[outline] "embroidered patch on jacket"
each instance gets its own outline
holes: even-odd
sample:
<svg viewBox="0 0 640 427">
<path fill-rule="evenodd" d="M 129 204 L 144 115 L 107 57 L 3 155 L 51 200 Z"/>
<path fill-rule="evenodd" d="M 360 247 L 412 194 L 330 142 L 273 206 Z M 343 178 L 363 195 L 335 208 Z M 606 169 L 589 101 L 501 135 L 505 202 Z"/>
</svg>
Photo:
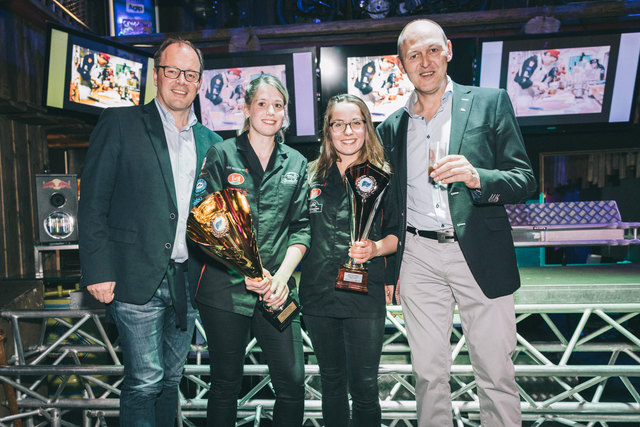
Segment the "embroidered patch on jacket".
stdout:
<svg viewBox="0 0 640 427">
<path fill-rule="evenodd" d="M 205 180 L 201 178 L 197 180 L 195 188 L 195 193 L 198 194 L 199 194 L 206 190 L 207 184 Z"/>
<path fill-rule="evenodd" d="M 239 173 L 232 173 L 230 174 L 229 174 L 227 179 L 230 185 L 240 185 L 244 183 L 245 179 L 243 175 Z"/>
<path fill-rule="evenodd" d="M 296 185 L 298 182 L 299 178 L 299 174 L 295 172 L 288 172 L 281 176 L 281 182 L 282 184 L 291 185 Z"/>
<path fill-rule="evenodd" d="M 312 200 L 316 198 L 321 194 L 322 190 L 318 188 L 314 188 L 310 190 L 309 198 Z"/>
<path fill-rule="evenodd" d="M 322 213 L 322 204 L 315 200 L 310 200 L 309 203 L 309 214 L 315 214 Z"/>
</svg>

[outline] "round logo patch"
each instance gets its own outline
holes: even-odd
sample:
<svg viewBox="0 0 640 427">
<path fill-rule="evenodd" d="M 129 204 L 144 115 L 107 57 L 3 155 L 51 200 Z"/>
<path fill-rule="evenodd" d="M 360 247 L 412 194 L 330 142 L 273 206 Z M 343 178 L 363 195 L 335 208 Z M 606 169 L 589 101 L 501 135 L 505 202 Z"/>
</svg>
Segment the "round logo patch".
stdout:
<svg viewBox="0 0 640 427">
<path fill-rule="evenodd" d="M 211 221 L 211 229 L 212 233 L 215 237 L 220 238 L 224 237 L 229 231 L 229 224 L 225 214 L 223 212 L 219 212 L 214 215 Z"/>
<path fill-rule="evenodd" d="M 377 188 L 377 184 L 375 179 L 373 177 L 364 175 L 364 176 L 359 177 L 356 181 L 355 185 L 358 193 L 362 198 L 366 198 L 373 194 Z"/>
<path fill-rule="evenodd" d="M 321 189 L 317 188 L 315 188 L 310 191 L 309 199 L 314 199 L 318 197 L 321 193 L 322 192 Z"/>
<path fill-rule="evenodd" d="M 203 179 L 198 179 L 196 183 L 195 190 L 196 194 L 198 194 L 204 191 L 205 190 L 207 185 L 205 180 Z"/>
<path fill-rule="evenodd" d="M 228 182 L 233 185 L 238 185 L 242 184 L 245 180 L 244 176 L 241 174 L 237 173 L 233 173 L 229 175 L 228 176 Z"/>
</svg>

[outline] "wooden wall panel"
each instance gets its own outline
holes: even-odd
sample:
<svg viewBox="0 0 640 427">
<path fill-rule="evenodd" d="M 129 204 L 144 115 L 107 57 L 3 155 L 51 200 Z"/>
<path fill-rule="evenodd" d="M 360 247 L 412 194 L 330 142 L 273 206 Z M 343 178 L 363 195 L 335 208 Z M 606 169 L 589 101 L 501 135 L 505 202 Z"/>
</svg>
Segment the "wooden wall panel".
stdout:
<svg viewBox="0 0 640 427">
<path fill-rule="evenodd" d="M 20 99 L 32 105 L 40 106 L 42 102 L 42 94 L 44 82 L 44 56 L 46 41 L 46 36 L 44 32 L 40 30 L 35 30 L 30 27 L 23 26 L 21 30 L 21 39 L 20 43 L 21 48 L 20 55 L 21 59 L 19 69 L 25 78 L 23 90 Z"/>
<path fill-rule="evenodd" d="M 23 275 L 30 277 L 35 274 L 35 264 L 33 247 L 38 241 L 38 224 L 37 201 L 35 174 L 44 172 L 45 165 L 48 165 L 48 150 L 46 132 L 42 126 L 32 125 L 28 125 L 27 130 L 28 134 L 27 143 L 28 152 L 29 156 L 28 161 L 28 171 L 25 179 L 24 206 L 22 210 L 24 219 L 23 222 L 23 241 L 25 244 L 22 249 L 23 257 Z"/>
<path fill-rule="evenodd" d="M 30 197 L 30 192 L 24 190 L 28 189 L 28 183 L 29 157 L 27 143 L 28 134 L 27 130 L 27 126 L 20 122 L 12 121 L 13 135 L 13 153 L 15 205 L 13 206 L 6 206 L 10 214 L 15 211 L 16 221 L 16 228 L 11 233 L 15 242 L 15 246 L 13 250 L 17 265 L 9 265 L 12 275 L 22 275 L 24 271 L 24 251 L 29 241 L 25 240 L 24 232 L 25 228 L 33 229 L 33 224 L 27 224 L 30 215 L 28 213 L 31 208 Z"/>
<path fill-rule="evenodd" d="M 6 142 L 11 140 L 7 137 L 10 135 L 10 121 L 0 115 L 0 228 L 2 231 L 0 234 L 0 277 L 7 277 L 7 244 L 8 237 L 6 223 L 6 216 L 7 212 L 5 208 L 4 193 L 5 195 L 5 182 L 8 178 L 8 173 L 5 177 L 5 169 L 3 160 L 6 156 L 5 152 L 9 150 L 10 145 Z"/>
<path fill-rule="evenodd" d="M 19 233 L 19 247 L 21 267 L 20 274 L 24 276 L 30 276 L 34 271 L 34 259 L 33 244 L 37 241 L 36 237 L 37 206 L 35 202 L 35 173 L 42 172 L 42 154 L 46 148 L 41 127 L 21 122 L 14 122 L 14 128 L 22 128 L 14 140 L 16 157 L 16 172 L 18 189 L 17 194 L 17 210 L 20 218 Z"/>
<path fill-rule="evenodd" d="M 44 27 L 35 26 L 21 17 L 10 13 L 0 12 L 0 34 L 2 34 L 2 48 L 0 52 L 0 91 L 0 225 L 2 232 L 0 239 L 0 278 L 15 277 L 29 277 L 34 275 L 34 259 L 33 248 L 36 241 L 36 227 L 37 216 L 34 175 L 42 170 L 47 158 L 47 150 L 46 135 L 43 126 L 32 122 L 31 118 L 37 117 L 42 112 L 41 99 L 44 70 L 44 54 L 46 39 Z"/>
<path fill-rule="evenodd" d="M 33 248 L 37 241 L 36 227 L 37 211 L 35 188 L 35 174 L 41 172 L 46 161 L 46 137 L 42 126 L 30 125 L 21 121 L 10 120 L 5 116 L 0 115 L 0 225 L 2 232 L 0 239 L 0 277 L 31 277 L 35 273 Z"/>
<path fill-rule="evenodd" d="M 19 251 L 20 244 L 18 240 L 19 219 L 15 207 L 17 203 L 16 173 L 15 162 L 15 151 L 13 142 L 14 138 L 13 125 L 12 121 L 3 119 L 1 128 L 3 132 L 2 143 L 3 146 L 0 161 L 0 168 L 3 176 L 2 185 L 2 200 L 4 244 L 5 277 L 10 277 L 16 275 L 21 269 Z"/>
</svg>

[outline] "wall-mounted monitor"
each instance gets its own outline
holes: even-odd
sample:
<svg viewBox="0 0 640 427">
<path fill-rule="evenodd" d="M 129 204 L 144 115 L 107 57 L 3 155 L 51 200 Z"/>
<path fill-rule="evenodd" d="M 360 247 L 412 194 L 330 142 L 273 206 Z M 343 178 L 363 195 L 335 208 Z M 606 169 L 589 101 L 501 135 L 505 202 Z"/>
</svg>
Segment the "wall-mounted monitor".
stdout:
<svg viewBox="0 0 640 427">
<path fill-rule="evenodd" d="M 244 121 L 243 107 L 245 87 L 251 80 L 264 73 L 278 77 L 286 86 L 290 96 L 287 114 L 289 119 L 289 128 L 286 134 L 286 143 L 317 142 L 316 67 L 316 57 L 314 48 L 309 49 L 298 49 L 206 56 L 202 83 L 195 106 L 203 124 L 224 137 L 233 137 L 242 126 Z"/>
<path fill-rule="evenodd" d="M 413 86 L 406 75 L 399 70 L 395 44 L 385 44 L 381 45 L 354 45 L 331 47 L 322 47 L 320 51 L 320 65 L 321 89 L 323 112 L 330 97 L 342 93 L 347 93 L 360 97 L 367 105 L 375 122 L 380 122 L 406 103 L 409 96 L 413 90 Z"/>
<path fill-rule="evenodd" d="M 631 120 L 634 96 L 638 83 L 638 64 L 640 49 L 640 33 L 621 33 L 563 36 L 539 36 L 521 39 L 488 40 L 483 42 L 480 66 L 480 87 L 499 87 L 507 90 L 520 124 L 526 130 L 553 130 L 579 126 L 627 124 Z"/>
<path fill-rule="evenodd" d="M 150 34 L 159 31 L 157 23 L 158 8 L 154 4 L 154 0 L 109 0 L 110 32 L 111 36 L 122 36 L 144 34 Z"/>
<path fill-rule="evenodd" d="M 399 108 L 405 105 L 414 87 L 407 77 L 398 66 L 399 58 L 395 55 L 377 55 L 375 56 L 356 56 L 347 58 L 347 92 L 363 99 L 370 110 L 374 121 L 382 121 Z"/>
<path fill-rule="evenodd" d="M 381 122 L 392 113 L 405 105 L 413 89 L 413 85 L 398 66 L 397 47 L 396 43 L 377 43 L 364 45 L 346 45 L 331 47 L 321 47 L 320 53 L 321 101 L 323 112 L 326 107 L 329 98 L 335 94 L 347 93 L 355 95 L 363 99 L 370 110 L 374 122 Z M 470 39 L 458 39 L 452 41 L 454 56 L 448 67 L 448 74 L 457 82 L 463 84 L 472 84 L 475 53 L 475 42 Z"/>
<path fill-rule="evenodd" d="M 102 109 L 109 107 L 131 106 L 144 104 L 155 96 L 155 88 L 152 76 L 153 58 L 146 52 L 102 38 L 51 24 L 48 28 L 48 36 L 45 79 L 45 88 L 43 92 L 43 100 L 45 107 L 82 113 L 99 114 Z"/>
</svg>

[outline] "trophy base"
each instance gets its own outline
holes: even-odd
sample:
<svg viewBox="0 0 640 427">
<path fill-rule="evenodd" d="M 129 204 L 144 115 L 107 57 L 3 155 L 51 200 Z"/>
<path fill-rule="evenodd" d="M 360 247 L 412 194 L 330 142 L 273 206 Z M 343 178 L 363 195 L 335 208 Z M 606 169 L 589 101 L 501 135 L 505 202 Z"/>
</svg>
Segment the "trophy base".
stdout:
<svg viewBox="0 0 640 427">
<path fill-rule="evenodd" d="M 368 273 L 365 268 L 357 268 L 345 266 L 341 266 L 338 276 L 336 280 L 335 287 L 337 289 L 365 294 L 368 294 L 368 288 L 367 283 Z"/>
<path fill-rule="evenodd" d="M 277 310 L 271 308 L 263 301 L 258 302 L 258 307 L 267 321 L 273 325 L 277 329 L 282 332 L 289 326 L 295 317 L 300 311 L 300 306 L 290 294 L 282 308 Z"/>
</svg>

